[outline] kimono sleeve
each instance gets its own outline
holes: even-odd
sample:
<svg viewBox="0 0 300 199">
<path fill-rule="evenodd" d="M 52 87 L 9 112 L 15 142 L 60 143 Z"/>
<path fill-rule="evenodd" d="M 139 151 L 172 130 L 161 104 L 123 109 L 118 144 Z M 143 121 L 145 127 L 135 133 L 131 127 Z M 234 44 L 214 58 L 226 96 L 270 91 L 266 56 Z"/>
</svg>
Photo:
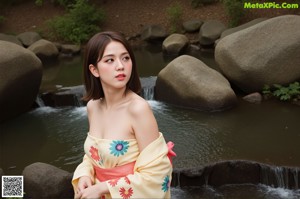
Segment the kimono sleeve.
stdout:
<svg viewBox="0 0 300 199">
<path fill-rule="evenodd" d="M 134 169 L 134 173 L 121 178 L 117 179 L 106 181 L 108 187 L 112 198 L 170 198 L 170 186 L 172 171 L 172 166 L 168 157 L 167 156 L 168 152 L 168 148 L 162 135 L 159 138 L 148 145 L 140 154 L 136 162 Z"/>
<path fill-rule="evenodd" d="M 79 178 L 83 176 L 89 176 L 92 180 L 93 184 L 94 182 L 94 170 L 93 165 L 90 159 L 87 155 L 84 155 L 82 163 L 79 164 L 76 169 L 73 175 L 72 182 L 72 183 L 74 190 L 76 190 Z"/>
</svg>

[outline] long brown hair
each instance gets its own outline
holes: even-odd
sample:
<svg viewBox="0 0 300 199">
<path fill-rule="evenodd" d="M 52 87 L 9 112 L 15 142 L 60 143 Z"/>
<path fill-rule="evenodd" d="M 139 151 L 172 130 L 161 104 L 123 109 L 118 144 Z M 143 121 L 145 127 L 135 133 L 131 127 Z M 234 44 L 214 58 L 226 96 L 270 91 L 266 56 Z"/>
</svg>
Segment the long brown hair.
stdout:
<svg viewBox="0 0 300 199">
<path fill-rule="evenodd" d="M 102 59 L 103 54 L 106 47 L 111 41 L 116 41 L 122 43 L 128 52 L 132 61 L 132 70 L 130 78 L 126 86 L 126 90 L 130 89 L 131 90 L 139 95 L 141 89 L 141 85 L 139 77 L 137 72 L 137 68 L 134 54 L 132 49 L 130 45 L 122 34 L 117 32 L 109 31 L 101 32 L 94 35 L 88 42 L 86 46 L 84 58 L 83 72 L 84 78 L 84 82 L 86 93 L 83 97 L 83 100 L 86 101 L 99 99 L 105 97 L 101 83 L 99 78 L 96 77 L 90 72 L 89 67 L 90 64 L 96 66 L 98 62 Z"/>
</svg>

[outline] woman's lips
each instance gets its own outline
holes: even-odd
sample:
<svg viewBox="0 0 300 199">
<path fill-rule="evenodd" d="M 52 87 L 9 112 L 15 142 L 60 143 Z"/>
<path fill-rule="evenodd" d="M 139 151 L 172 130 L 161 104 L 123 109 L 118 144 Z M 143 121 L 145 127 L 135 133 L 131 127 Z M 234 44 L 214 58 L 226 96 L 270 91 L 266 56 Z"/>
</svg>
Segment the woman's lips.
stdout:
<svg viewBox="0 0 300 199">
<path fill-rule="evenodd" d="M 119 74 L 115 77 L 119 80 L 120 80 L 120 81 L 125 79 L 126 75 L 124 74 Z"/>
</svg>

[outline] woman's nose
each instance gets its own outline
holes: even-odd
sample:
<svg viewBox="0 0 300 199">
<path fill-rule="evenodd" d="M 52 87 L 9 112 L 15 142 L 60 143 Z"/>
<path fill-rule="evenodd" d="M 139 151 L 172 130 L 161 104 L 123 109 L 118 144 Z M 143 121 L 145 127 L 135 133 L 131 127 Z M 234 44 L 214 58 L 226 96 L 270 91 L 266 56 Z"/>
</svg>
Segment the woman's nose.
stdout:
<svg viewBox="0 0 300 199">
<path fill-rule="evenodd" d="M 123 70 L 124 68 L 124 66 L 121 60 L 118 59 L 116 65 L 116 70 Z"/>
</svg>

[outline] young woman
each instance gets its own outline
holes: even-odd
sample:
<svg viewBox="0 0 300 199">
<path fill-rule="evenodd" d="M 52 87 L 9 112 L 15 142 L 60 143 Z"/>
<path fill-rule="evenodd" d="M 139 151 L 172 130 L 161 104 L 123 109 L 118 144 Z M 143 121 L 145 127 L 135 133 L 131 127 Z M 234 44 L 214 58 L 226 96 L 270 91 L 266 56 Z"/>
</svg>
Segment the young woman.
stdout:
<svg viewBox="0 0 300 199">
<path fill-rule="evenodd" d="M 83 98 L 88 101 L 87 105 L 87 109 L 89 124 L 89 130 L 84 145 L 85 154 L 82 162 L 75 170 L 72 182 L 76 198 L 170 198 L 170 185 L 172 172 L 172 168 L 170 156 L 176 155 L 171 149 L 173 147 L 173 143 L 166 144 L 163 135 L 159 132 L 156 120 L 148 103 L 142 98 L 138 94 L 141 88 L 133 52 L 126 40 L 120 33 L 114 32 L 102 32 L 93 36 L 89 41 L 86 47 L 84 62 L 84 81 L 86 89 L 86 94 Z"/>
</svg>

